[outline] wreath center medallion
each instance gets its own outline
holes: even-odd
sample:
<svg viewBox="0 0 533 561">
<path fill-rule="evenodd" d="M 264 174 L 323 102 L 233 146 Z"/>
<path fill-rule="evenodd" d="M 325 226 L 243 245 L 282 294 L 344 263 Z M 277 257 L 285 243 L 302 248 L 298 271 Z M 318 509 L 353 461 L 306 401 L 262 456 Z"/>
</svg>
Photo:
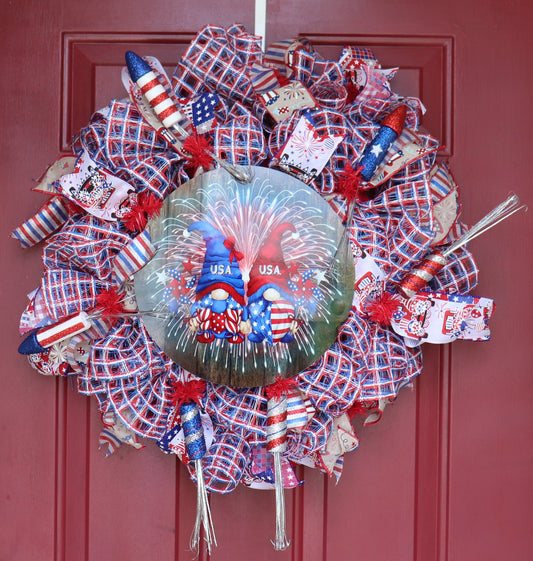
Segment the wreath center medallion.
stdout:
<svg viewBox="0 0 533 561">
<path fill-rule="evenodd" d="M 346 320 L 352 304 L 354 285 L 353 258 L 346 230 L 336 214 L 319 194 L 294 177 L 272 169 L 254 167 L 252 180 L 243 186 L 221 168 L 202 174 L 183 185 L 167 198 L 159 216 L 149 221 L 150 237 L 158 250 L 151 261 L 135 275 L 135 290 L 140 310 L 147 312 L 144 319 L 148 332 L 164 352 L 183 368 L 211 382 L 240 387 L 268 385 L 278 377 L 291 377 L 311 365 L 335 342 L 338 327 Z"/>
</svg>

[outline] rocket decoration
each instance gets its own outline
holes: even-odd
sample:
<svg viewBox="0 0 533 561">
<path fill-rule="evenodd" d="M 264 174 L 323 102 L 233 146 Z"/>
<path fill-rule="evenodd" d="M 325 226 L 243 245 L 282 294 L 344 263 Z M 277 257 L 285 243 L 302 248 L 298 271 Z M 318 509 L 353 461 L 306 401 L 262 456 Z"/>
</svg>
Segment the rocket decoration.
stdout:
<svg viewBox="0 0 533 561">
<path fill-rule="evenodd" d="M 166 129 L 174 129 L 180 137 L 184 137 L 188 135 L 181 125 L 184 120 L 184 118 L 160 82 L 157 76 L 148 63 L 135 53 L 131 51 L 127 51 L 125 56 L 128 69 L 132 79 L 140 88 L 142 92 L 149 102 L 158 117 Z"/>
<path fill-rule="evenodd" d="M 276 498 L 276 531 L 275 540 L 273 543 L 276 550 L 283 550 L 290 546 L 290 542 L 286 539 L 286 526 L 285 505 L 282 475 L 281 458 L 287 447 L 287 394 L 288 388 L 294 385 L 290 379 L 286 380 L 278 379 L 274 384 L 268 385 L 266 389 L 267 399 L 267 428 L 266 432 L 267 440 L 267 450 L 273 455 L 274 461 L 274 479 Z"/>
<path fill-rule="evenodd" d="M 229 493 L 239 485 L 275 491 L 275 550 L 288 548 L 284 489 L 300 485 L 295 469 L 316 469 L 339 480 L 347 453 L 361 445 L 349 419 L 355 412 L 365 417 L 364 428 L 380 420 L 387 405 L 422 372 L 422 345 L 490 340 L 489 321 L 495 307 L 491 298 L 469 295 L 477 283 L 477 269 L 468 243 L 525 207 L 513 194 L 470 228 L 461 222 L 459 190 L 447 163 L 436 160 L 440 142 L 420 127 L 425 108 L 418 98 L 398 96 L 393 89 L 394 69 L 383 69 L 369 48 L 347 45 L 338 60 L 325 60 L 303 36 L 277 42 L 262 52 L 260 39 L 238 25 L 225 28 L 208 25 L 196 34 L 170 77 L 157 59 L 127 51 L 121 76 L 129 97 L 97 111 L 75 137 L 71 153 L 51 164 L 34 189 L 49 199 L 11 234 L 26 249 L 42 243 L 43 274 L 21 315 L 19 352 L 41 374 L 73 377 L 79 392 L 96 398 L 103 423 L 100 444 L 109 455 L 124 443 L 132 453 L 150 439 L 182 461 L 197 486 L 197 512 L 190 546 L 198 555 L 203 544 L 209 553 L 216 544 L 208 493 Z"/>
<path fill-rule="evenodd" d="M 187 383 L 177 382 L 174 387 L 173 403 L 178 410 L 184 434 L 186 451 L 189 460 L 194 462 L 197 490 L 197 516 L 191 540 L 191 549 L 198 553 L 200 542 L 200 532 L 203 527 L 205 540 L 209 553 L 213 544 L 217 546 L 203 474 L 202 461 L 207 452 L 207 448 L 202 425 L 199 408 L 205 388 L 205 382 L 193 380 Z"/>
<path fill-rule="evenodd" d="M 383 160 L 392 144 L 401 133 L 403 129 L 407 110 L 405 105 L 401 105 L 382 120 L 376 136 L 372 140 L 365 149 L 358 163 L 361 168 L 360 174 L 363 180 L 370 181 L 378 166 Z"/>
<path fill-rule="evenodd" d="M 186 139 L 189 135 L 182 125 L 186 119 L 174 103 L 149 65 L 142 58 L 132 51 L 128 51 L 125 56 L 128 70 L 132 79 L 140 88 L 155 113 L 162 123 L 165 128 L 177 134 L 180 139 Z M 246 182 L 249 178 L 248 174 L 236 166 L 229 164 L 222 159 L 210 153 L 210 157 L 235 177 L 237 180 Z"/>
<path fill-rule="evenodd" d="M 44 352 L 48 347 L 70 338 L 89 329 L 92 326 L 88 315 L 83 311 L 73 317 L 61 321 L 50 326 L 44 327 L 34 331 L 26 337 L 19 347 L 18 352 L 26 355 Z"/>
<path fill-rule="evenodd" d="M 474 238 L 488 230 L 501 221 L 509 217 L 516 212 L 526 208 L 523 204 L 522 206 L 517 196 L 513 194 L 490 212 L 463 235 L 456 240 L 446 249 L 441 252 L 436 252 L 431 254 L 426 257 L 402 279 L 399 285 L 399 290 L 405 297 L 409 298 L 414 297 L 416 293 L 426 288 L 428 283 L 445 265 L 449 256 Z"/>
</svg>

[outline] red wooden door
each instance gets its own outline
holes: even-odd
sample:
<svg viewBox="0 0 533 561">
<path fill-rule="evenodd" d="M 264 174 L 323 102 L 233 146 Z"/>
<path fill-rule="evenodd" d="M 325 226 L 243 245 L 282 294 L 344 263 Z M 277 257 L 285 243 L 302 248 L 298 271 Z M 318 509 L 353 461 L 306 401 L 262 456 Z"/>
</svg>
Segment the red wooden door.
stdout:
<svg viewBox="0 0 533 561">
<path fill-rule="evenodd" d="M 38 376 L 17 353 L 17 323 L 27 295 L 40 280 L 39 248 L 22 251 L 8 236 L 11 230 L 38 208 L 38 195 L 29 193 L 30 184 L 69 142 L 73 132 L 112 97 L 123 95 L 118 75 L 124 51 L 132 47 L 144 54 L 153 54 L 171 68 L 194 32 L 207 23 L 226 25 L 238 20 L 253 30 L 253 4 L 234 2 L 177 3 L 161 0 L 141 5 L 124 2 L 30 2 L 1 5 L 2 109 L 1 149 L 4 205 L 2 225 L 2 310 L 4 363 L 2 367 L 1 560 L 190 559 L 187 544 L 194 515 L 195 491 L 185 471 L 151 444 L 141 452 L 122 448 L 107 460 L 97 447 L 100 422 L 93 402 L 72 392 L 68 382 Z M 477 293 L 496 299 L 497 309 L 491 322 L 492 342 L 425 348 L 425 371 L 411 391 L 405 389 L 377 426 L 357 429 L 362 446 L 346 459 L 344 474 L 337 487 L 314 470 L 304 471 L 305 485 L 288 494 L 289 531 L 294 545 L 287 551 L 275 554 L 267 540 L 272 535 L 273 494 L 241 488 L 230 495 L 213 497 L 213 513 L 219 544 L 213 559 L 301 559 L 306 561 L 344 559 L 440 561 L 528 559 L 533 545 L 529 528 L 533 501 L 533 413 L 529 403 L 533 387 L 529 357 L 530 331 L 525 320 L 531 311 L 531 219 L 522 213 L 471 244 L 482 275 Z M 268 1 L 267 42 L 305 33 L 325 56 L 337 54 L 344 44 L 370 45 L 384 66 L 399 65 L 396 90 L 421 97 L 429 111 L 423 124 L 446 144 L 464 205 L 464 221 L 472 223 L 513 190 L 529 203 L 527 147 L 532 124 L 528 100 L 533 81 L 530 70 L 533 45 L 530 4 L 520 1 L 422 3 L 381 0 L 364 5 L 347 0 L 280 2 Z"/>
</svg>

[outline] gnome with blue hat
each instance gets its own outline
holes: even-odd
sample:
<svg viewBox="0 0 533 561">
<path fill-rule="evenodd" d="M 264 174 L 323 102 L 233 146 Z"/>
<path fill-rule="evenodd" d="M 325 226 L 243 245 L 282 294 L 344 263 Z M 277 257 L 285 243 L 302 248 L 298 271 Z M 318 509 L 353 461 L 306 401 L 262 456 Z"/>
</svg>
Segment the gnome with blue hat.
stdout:
<svg viewBox="0 0 533 561">
<path fill-rule="evenodd" d="M 218 229 L 208 222 L 202 220 L 192 223 L 184 232 L 185 238 L 195 231 L 201 232 L 206 246 L 204 260 L 200 277 L 196 289 L 196 302 L 192 305 L 189 326 L 196 334 L 197 340 L 202 343 L 209 343 L 217 339 L 225 339 L 231 343 L 236 344 L 243 342 L 246 334 L 250 331 L 250 325 L 248 321 L 248 313 L 244 300 L 244 283 L 239 266 L 239 261 L 244 256 L 235 249 L 235 239 L 224 236 Z"/>
<path fill-rule="evenodd" d="M 258 343 L 265 341 L 271 345 L 279 343 L 288 343 L 292 341 L 300 323 L 296 318 L 293 294 L 288 284 L 290 274 L 289 269 L 285 263 L 281 244 L 284 234 L 289 233 L 293 239 L 298 237 L 295 226 L 289 222 L 282 222 L 270 231 L 259 251 L 250 272 L 250 277 L 247 288 L 248 304 L 248 310 L 252 332 L 248 335 L 248 339 L 253 342 Z"/>
</svg>

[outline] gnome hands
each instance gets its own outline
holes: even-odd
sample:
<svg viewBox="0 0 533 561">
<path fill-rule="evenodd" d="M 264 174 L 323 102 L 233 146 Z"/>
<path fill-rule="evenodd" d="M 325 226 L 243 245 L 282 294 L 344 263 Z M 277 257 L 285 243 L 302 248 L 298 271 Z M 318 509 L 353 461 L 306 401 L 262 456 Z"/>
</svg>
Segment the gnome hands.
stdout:
<svg viewBox="0 0 533 561">
<path fill-rule="evenodd" d="M 251 321 L 249 320 L 245 320 L 247 321 L 241 321 L 239 325 L 239 329 L 240 333 L 244 335 L 248 335 L 252 330 Z"/>
</svg>

